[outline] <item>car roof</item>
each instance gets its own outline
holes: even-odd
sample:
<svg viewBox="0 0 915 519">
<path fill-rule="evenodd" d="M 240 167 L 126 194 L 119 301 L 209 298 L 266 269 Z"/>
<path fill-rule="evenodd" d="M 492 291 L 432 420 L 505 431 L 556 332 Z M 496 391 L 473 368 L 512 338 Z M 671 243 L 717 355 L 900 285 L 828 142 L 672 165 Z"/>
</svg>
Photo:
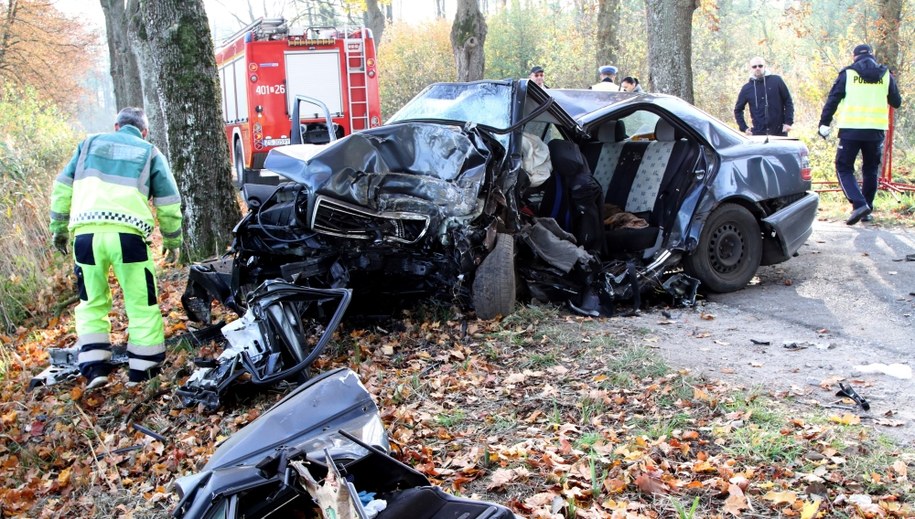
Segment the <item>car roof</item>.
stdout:
<svg viewBox="0 0 915 519">
<path fill-rule="evenodd" d="M 714 116 L 675 96 L 655 93 L 635 93 L 578 89 L 549 89 L 548 92 L 561 107 L 574 118 L 579 125 L 587 130 L 593 124 L 605 121 L 611 113 L 632 108 L 651 106 L 673 115 L 691 127 L 708 142 L 714 144 L 718 147 L 737 144 L 745 141 L 744 136 Z"/>
</svg>

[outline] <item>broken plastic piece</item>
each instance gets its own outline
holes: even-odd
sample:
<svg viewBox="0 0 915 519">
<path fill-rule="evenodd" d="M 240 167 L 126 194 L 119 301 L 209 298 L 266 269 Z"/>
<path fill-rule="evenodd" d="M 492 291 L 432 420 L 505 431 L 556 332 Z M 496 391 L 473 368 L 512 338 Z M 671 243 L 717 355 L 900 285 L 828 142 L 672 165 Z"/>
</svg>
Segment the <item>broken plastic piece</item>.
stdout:
<svg viewBox="0 0 915 519">
<path fill-rule="evenodd" d="M 27 391 L 32 391 L 35 387 L 51 385 L 72 380 L 79 376 L 78 361 L 79 348 L 74 346 L 67 348 L 49 348 L 49 354 L 50 366 L 30 380 Z M 112 356 L 109 362 L 113 367 L 126 364 L 128 360 L 125 345 L 115 345 L 112 349 Z"/>
<path fill-rule="evenodd" d="M 840 382 L 839 384 L 840 390 L 836 394 L 836 396 L 848 397 L 855 401 L 859 405 L 861 406 L 864 411 L 869 411 L 870 405 L 865 399 L 856 393 L 856 392 L 850 385 Z"/>
<path fill-rule="evenodd" d="M 198 368 L 176 392 L 185 407 L 202 404 L 211 411 L 220 407 L 220 398 L 230 384 L 246 374 L 250 375 L 249 382 L 259 385 L 270 384 L 283 380 L 302 379 L 302 371 L 314 361 L 332 337 L 350 301 L 351 293 L 350 289 L 319 289 L 300 286 L 280 280 L 268 280 L 249 294 L 246 313 L 239 319 L 223 327 L 222 332 L 229 344 L 215 361 L 194 360 Z"/>
</svg>

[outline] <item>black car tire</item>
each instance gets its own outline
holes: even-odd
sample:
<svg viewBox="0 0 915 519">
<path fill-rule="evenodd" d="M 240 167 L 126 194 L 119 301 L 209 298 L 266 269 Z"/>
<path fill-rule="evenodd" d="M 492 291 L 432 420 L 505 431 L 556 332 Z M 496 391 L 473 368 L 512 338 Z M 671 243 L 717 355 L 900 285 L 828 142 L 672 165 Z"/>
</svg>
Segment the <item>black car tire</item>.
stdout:
<svg viewBox="0 0 915 519">
<path fill-rule="evenodd" d="M 485 319 L 492 319 L 500 315 L 505 316 L 509 315 L 513 310 L 516 299 L 516 286 L 514 256 L 514 241 L 512 236 L 507 234 L 498 234 L 494 248 L 483 260 L 476 270 L 475 276 L 472 287 L 472 302 L 478 318 Z"/>
<path fill-rule="evenodd" d="M 244 151 L 240 139 L 235 139 L 234 143 L 233 158 L 233 181 L 240 190 L 245 182 Z"/>
<path fill-rule="evenodd" d="M 762 253 L 762 238 L 757 220 L 746 208 L 735 204 L 723 204 L 713 212 L 704 225 L 697 248 L 692 254 L 686 257 L 683 264 L 687 273 L 699 279 L 704 286 L 714 292 L 723 293 L 736 291 L 746 286 L 755 274 L 760 264 Z"/>
</svg>

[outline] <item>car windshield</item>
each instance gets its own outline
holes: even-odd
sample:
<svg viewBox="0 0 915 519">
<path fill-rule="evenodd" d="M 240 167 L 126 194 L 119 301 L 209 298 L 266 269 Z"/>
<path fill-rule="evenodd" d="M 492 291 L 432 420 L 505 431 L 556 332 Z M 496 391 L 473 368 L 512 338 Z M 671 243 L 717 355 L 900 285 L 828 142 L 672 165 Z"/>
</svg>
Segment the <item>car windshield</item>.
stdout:
<svg viewBox="0 0 915 519">
<path fill-rule="evenodd" d="M 430 86 L 410 101 L 389 119 L 388 123 L 392 123 L 413 120 L 448 120 L 474 123 L 502 130 L 511 126 L 511 83 L 503 82 L 475 82 L 471 83 L 438 83 Z"/>
</svg>

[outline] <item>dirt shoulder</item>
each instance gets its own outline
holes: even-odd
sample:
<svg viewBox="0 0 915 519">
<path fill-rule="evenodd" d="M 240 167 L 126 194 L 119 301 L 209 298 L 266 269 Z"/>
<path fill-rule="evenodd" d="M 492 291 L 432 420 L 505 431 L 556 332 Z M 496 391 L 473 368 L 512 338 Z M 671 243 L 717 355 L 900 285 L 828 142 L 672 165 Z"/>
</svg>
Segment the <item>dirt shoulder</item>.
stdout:
<svg viewBox="0 0 915 519">
<path fill-rule="evenodd" d="M 861 415 L 863 422 L 909 446 L 915 441 L 915 382 L 911 376 L 911 344 L 915 311 L 915 261 L 905 261 L 906 255 L 915 252 L 915 235 L 908 230 L 817 222 L 814 233 L 797 257 L 781 265 L 762 267 L 753 285 L 739 292 L 702 298 L 694 308 L 651 309 L 636 317 L 610 319 L 609 326 L 629 326 L 645 335 L 645 344 L 657 350 L 673 368 L 689 368 L 695 375 L 755 388 L 782 397 L 790 395 L 800 406 L 843 406 Z M 868 412 L 836 396 L 839 382 L 848 383 L 872 405 Z M 898 365 L 889 375 L 873 364 Z M 908 368 L 908 378 L 900 378 L 896 372 Z"/>
</svg>

